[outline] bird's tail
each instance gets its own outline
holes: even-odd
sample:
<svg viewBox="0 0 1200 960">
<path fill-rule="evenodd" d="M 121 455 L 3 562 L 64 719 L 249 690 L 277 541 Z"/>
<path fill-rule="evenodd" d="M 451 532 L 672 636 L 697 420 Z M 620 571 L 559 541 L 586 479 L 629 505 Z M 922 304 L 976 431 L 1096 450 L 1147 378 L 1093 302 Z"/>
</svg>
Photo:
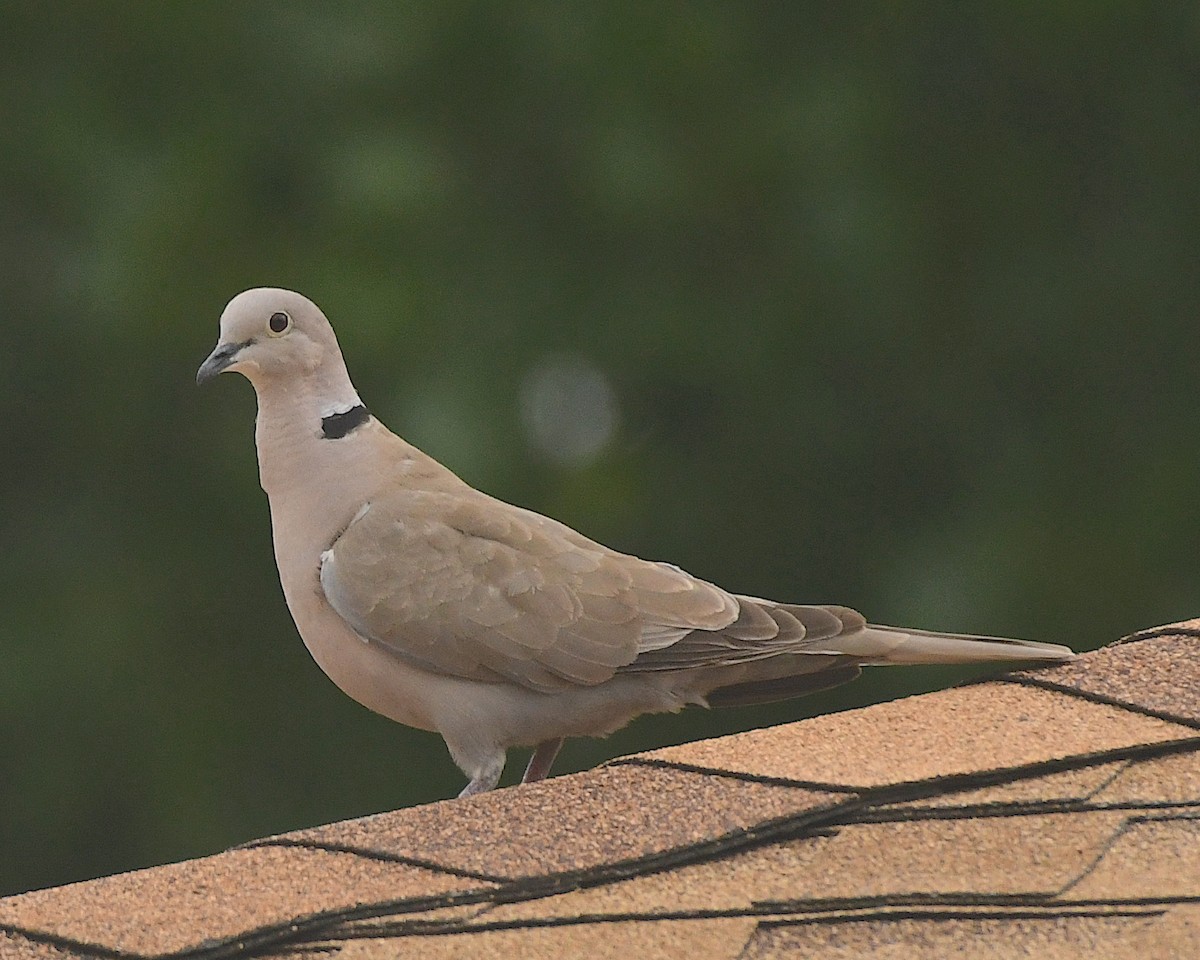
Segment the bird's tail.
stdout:
<svg viewBox="0 0 1200 960">
<path fill-rule="evenodd" d="M 871 624 L 867 624 L 863 629 L 836 636 L 805 646 L 804 652 L 852 657 L 861 665 L 902 665 L 1016 661 L 1061 661 L 1073 658 L 1075 654 L 1070 648 L 1062 645 L 996 637 L 936 632 Z"/>
<path fill-rule="evenodd" d="M 1072 659 L 1074 652 L 1066 646 L 996 637 L 946 633 L 870 624 L 854 610 L 834 605 L 816 606 L 781 604 L 741 597 L 744 612 L 751 602 L 770 612 L 774 620 L 796 624 L 784 650 L 777 643 L 767 656 L 744 656 L 719 668 L 718 683 L 704 691 L 710 706 L 769 702 L 809 693 L 852 680 L 863 666 L 1039 661 L 1056 662 Z"/>
</svg>

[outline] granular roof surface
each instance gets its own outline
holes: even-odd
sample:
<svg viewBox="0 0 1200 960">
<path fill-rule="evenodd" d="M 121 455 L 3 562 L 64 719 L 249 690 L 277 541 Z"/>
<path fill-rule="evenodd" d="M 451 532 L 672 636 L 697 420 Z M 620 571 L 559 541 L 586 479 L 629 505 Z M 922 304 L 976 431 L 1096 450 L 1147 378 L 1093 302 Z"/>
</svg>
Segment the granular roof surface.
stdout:
<svg viewBox="0 0 1200 960">
<path fill-rule="evenodd" d="M 271 837 L 201 859 L 0 899 L 0 959 L 338 957 L 350 960 L 402 957 L 756 957 L 884 958 L 931 957 L 1156 958 L 1200 956 L 1200 620 L 1148 630 L 1059 667 L 1018 672 L 934 694 L 624 758 L 587 773 Z"/>
</svg>

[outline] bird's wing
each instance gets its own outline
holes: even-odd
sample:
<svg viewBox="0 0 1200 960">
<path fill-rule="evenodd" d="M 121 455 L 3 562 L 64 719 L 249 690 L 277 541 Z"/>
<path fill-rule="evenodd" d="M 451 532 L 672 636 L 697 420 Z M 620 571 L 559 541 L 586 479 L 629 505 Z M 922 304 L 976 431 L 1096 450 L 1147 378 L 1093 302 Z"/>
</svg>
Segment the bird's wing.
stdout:
<svg viewBox="0 0 1200 960">
<path fill-rule="evenodd" d="M 738 602 L 729 594 L 674 567 L 616 553 L 549 518 L 511 506 L 471 490 L 444 492 L 401 490 L 371 502 L 321 557 L 320 584 L 330 605 L 359 635 L 426 669 L 471 679 L 514 682 L 541 692 L 601 683 L 646 652 L 668 647 L 693 630 L 720 630 L 738 619 Z"/>
<path fill-rule="evenodd" d="M 841 606 L 785 604 L 735 594 L 739 607 L 739 617 L 728 626 L 717 631 L 697 630 L 686 633 L 668 646 L 642 652 L 637 659 L 621 669 L 628 672 L 648 672 L 720 667 L 747 663 L 787 654 L 807 653 L 834 658 L 841 653 L 837 648 L 842 638 L 855 635 L 866 627 L 865 619 L 854 610 Z"/>
</svg>

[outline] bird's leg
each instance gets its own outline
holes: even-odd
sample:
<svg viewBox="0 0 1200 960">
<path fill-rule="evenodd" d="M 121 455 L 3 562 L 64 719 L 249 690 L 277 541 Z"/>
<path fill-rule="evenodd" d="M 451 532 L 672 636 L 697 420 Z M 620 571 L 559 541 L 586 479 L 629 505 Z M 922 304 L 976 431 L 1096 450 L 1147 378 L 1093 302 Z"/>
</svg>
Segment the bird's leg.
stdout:
<svg viewBox="0 0 1200 960">
<path fill-rule="evenodd" d="M 504 768 L 504 754 L 500 753 L 498 757 L 475 770 L 473 777 L 460 793 L 459 798 L 468 797 L 494 789 L 499 781 Z"/>
<path fill-rule="evenodd" d="M 564 738 L 556 738 L 539 743 L 535 749 L 522 778 L 522 782 L 527 783 L 544 779 L 550 772 L 552 766 L 564 742 Z"/>
</svg>

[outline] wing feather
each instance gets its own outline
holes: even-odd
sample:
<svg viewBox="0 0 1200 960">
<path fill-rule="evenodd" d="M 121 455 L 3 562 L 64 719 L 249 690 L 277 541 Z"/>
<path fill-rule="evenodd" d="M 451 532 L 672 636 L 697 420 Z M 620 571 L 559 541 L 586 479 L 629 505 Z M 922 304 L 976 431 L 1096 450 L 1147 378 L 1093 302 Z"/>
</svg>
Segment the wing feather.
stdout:
<svg viewBox="0 0 1200 960">
<path fill-rule="evenodd" d="M 542 692 L 601 683 L 635 662 L 643 651 L 672 645 L 695 630 L 720 630 L 738 619 L 738 603 L 731 595 L 672 566 L 649 562 L 607 549 L 549 518 L 513 507 L 479 493 L 403 490 L 370 504 L 321 556 L 320 586 L 333 609 L 363 637 L 429 670 L 484 681 L 509 680 Z"/>
</svg>

